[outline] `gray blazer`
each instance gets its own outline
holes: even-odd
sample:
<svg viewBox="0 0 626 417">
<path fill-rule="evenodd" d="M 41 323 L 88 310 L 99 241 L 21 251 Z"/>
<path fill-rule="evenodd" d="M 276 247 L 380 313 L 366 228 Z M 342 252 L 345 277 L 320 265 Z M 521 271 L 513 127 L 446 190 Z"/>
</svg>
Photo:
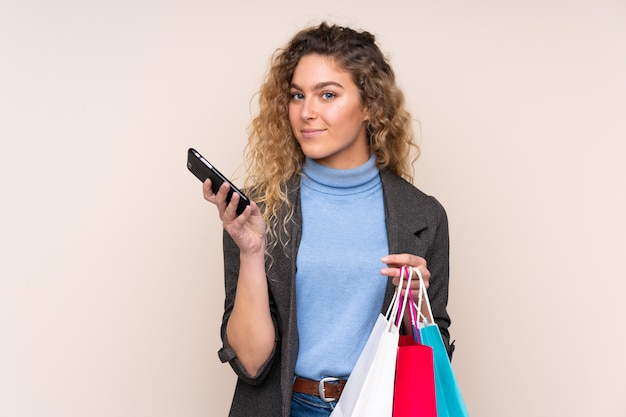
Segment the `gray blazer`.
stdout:
<svg viewBox="0 0 626 417">
<path fill-rule="evenodd" d="M 299 178 L 294 178 L 289 185 L 289 199 L 295 206 L 295 214 L 290 226 L 288 243 L 273 250 L 273 264 L 269 259 L 266 266 L 270 297 L 270 308 L 276 331 L 276 340 L 273 352 L 256 377 L 251 377 L 239 362 L 226 337 L 226 325 L 233 308 L 239 269 L 239 249 L 228 234 L 224 232 L 225 305 L 221 333 L 223 345 L 218 354 L 221 361 L 230 363 L 238 378 L 229 417 L 289 417 L 291 396 L 298 345 L 298 333 L 296 325 L 295 286 L 296 260 L 301 234 L 301 217 L 299 193 Z M 449 271 L 449 242 L 447 217 L 444 209 L 436 199 L 423 193 L 411 184 L 387 170 L 380 170 L 385 206 L 385 215 L 390 253 L 411 253 L 425 258 L 431 275 L 428 292 L 435 320 L 439 326 L 450 356 L 453 349 L 449 342 L 449 331 L 450 319 L 446 310 L 448 295 Z M 381 313 L 386 312 L 395 288 L 389 280 Z"/>
</svg>

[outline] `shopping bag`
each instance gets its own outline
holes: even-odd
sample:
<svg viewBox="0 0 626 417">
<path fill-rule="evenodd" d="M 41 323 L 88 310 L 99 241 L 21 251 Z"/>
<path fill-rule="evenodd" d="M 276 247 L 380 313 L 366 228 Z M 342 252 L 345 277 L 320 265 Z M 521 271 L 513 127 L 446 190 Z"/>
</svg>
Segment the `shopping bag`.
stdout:
<svg viewBox="0 0 626 417">
<path fill-rule="evenodd" d="M 406 303 L 401 304 L 399 288 L 402 288 L 405 279 L 410 279 L 410 274 L 402 273 L 400 279 L 400 283 L 385 315 L 380 315 L 348 379 L 337 404 L 330 417 L 392 417 L 395 374 L 399 339 L 399 330 L 397 318 Z"/>
<path fill-rule="evenodd" d="M 413 301 L 412 290 L 407 289 L 406 296 L 409 300 L 409 307 L 411 326 L 411 334 L 401 335 L 399 341 L 396 368 L 396 374 L 394 392 L 393 417 L 437 417 L 433 354 L 433 348 L 421 343 L 417 322 L 417 311 L 421 306 L 423 287 L 420 285 L 420 291 L 419 303 L 417 307 Z"/>
<path fill-rule="evenodd" d="M 424 291 L 424 302 L 427 308 L 427 316 L 420 316 L 424 319 L 419 321 L 419 332 L 422 342 L 426 345 L 432 347 L 433 353 L 435 380 L 437 407 L 437 413 L 438 417 L 469 417 L 469 415 L 460 389 L 455 377 L 453 369 L 438 326 L 434 320 L 430 304 L 427 293 Z M 420 285 L 424 282 L 419 275 Z"/>
</svg>

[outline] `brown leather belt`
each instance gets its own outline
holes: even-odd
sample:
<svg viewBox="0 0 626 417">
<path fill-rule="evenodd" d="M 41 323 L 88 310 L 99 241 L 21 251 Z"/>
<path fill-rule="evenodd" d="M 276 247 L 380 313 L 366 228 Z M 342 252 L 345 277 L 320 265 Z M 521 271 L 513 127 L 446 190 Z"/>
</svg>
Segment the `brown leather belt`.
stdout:
<svg viewBox="0 0 626 417">
<path fill-rule="evenodd" d="M 296 377 L 293 387 L 293 391 L 306 394 L 318 396 L 324 401 L 329 402 L 338 400 L 347 381 L 331 377 L 324 378 L 319 381 Z"/>
</svg>

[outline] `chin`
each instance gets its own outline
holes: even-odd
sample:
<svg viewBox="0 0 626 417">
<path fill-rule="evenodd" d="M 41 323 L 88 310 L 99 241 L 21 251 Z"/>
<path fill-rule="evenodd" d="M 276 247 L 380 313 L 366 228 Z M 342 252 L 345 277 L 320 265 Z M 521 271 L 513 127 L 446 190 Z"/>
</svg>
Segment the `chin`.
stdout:
<svg viewBox="0 0 626 417">
<path fill-rule="evenodd" d="M 308 158 L 315 160 L 323 159 L 329 157 L 328 153 L 323 152 L 304 148 L 302 148 L 304 155 Z"/>
</svg>

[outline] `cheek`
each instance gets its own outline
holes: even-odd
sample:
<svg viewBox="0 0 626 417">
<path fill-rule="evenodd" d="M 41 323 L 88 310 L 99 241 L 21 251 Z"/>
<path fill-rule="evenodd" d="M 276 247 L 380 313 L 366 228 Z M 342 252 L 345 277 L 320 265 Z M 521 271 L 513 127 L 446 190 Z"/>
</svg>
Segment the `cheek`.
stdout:
<svg viewBox="0 0 626 417">
<path fill-rule="evenodd" d="M 333 120 L 335 124 L 342 125 L 346 130 L 360 129 L 364 119 L 362 110 L 361 112 L 358 108 L 353 108 L 337 107 L 331 112 L 327 115 L 329 121 Z"/>
<path fill-rule="evenodd" d="M 291 126 L 294 127 L 295 123 L 297 123 L 298 119 L 298 114 L 296 110 L 293 105 L 289 105 L 288 110 L 288 118 Z"/>
<path fill-rule="evenodd" d="M 345 108 L 339 104 L 335 106 L 331 106 L 323 113 L 323 117 L 328 123 L 333 125 L 342 124 L 349 120 L 349 116 L 346 112 Z"/>
</svg>

